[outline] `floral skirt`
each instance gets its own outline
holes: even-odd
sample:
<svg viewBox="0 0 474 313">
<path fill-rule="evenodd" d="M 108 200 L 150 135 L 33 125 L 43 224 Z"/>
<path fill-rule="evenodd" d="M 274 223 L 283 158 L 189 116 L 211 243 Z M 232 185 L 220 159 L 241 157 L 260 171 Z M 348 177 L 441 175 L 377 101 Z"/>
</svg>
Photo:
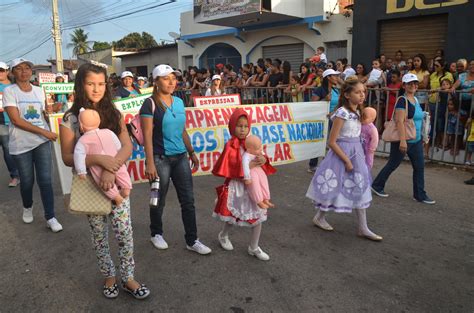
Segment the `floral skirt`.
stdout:
<svg viewBox="0 0 474 313">
<path fill-rule="evenodd" d="M 362 146 L 358 137 L 354 138 L 338 138 L 337 143 L 350 159 L 354 168 L 351 172 L 347 172 L 343 162 L 331 149 L 323 160 L 315 173 L 307 192 L 306 196 L 312 200 L 316 208 L 325 211 L 345 212 L 349 213 L 354 209 L 363 209 L 369 207 L 372 199 L 370 187 L 371 179 L 370 173 L 365 161 L 365 157 Z"/>
</svg>

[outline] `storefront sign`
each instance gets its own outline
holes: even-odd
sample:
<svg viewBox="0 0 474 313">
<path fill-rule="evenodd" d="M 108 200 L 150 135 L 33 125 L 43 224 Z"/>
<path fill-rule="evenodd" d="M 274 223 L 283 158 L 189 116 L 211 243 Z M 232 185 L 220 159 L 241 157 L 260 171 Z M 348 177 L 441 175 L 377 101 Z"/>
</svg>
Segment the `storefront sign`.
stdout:
<svg viewBox="0 0 474 313">
<path fill-rule="evenodd" d="M 200 22 L 224 18 L 257 12 L 261 11 L 261 0 L 222 0 L 204 1 L 194 0 L 194 16 L 195 22 Z"/>
<path fill-rule="evenodd" d="M 231 106 L 236 105 L 240 105 L 241 103 L 241 99 L 239 94 L 230 94 L 228 95 L 213 96 L 201 97 L 195 97 L 193 98 L 195 107 L 207 106 L 212 105 L 229 105 Z"/>
<path fill-rule="evenodd" d="M 416 0 L 406 0 L 402 1 L 394 0 L 387 0 L 387 7 L 386 12 L 387 14 L 400 13 L 409 11 L 414 8 L 418 10 L 431 9 L 450 6 L 459 5 L 465 4 L 469 2 L 469 0 L 450 0 L 446 1 L 440 0 L 436 1 Z M 402 2 L 402 5 L 397 5 Z"/>
<path fill-rule="evenodd" d="M 261 138 L 266 155 L 270 158 L 273 165 L 285 164 L 308 159 L 324 155 L 326 146 L 328 101 L 297 103 L 236 106 L 225 106 L 186 108 L 186 125 L 193 147 L 200 162 L 199 168 L 193 175 L 204 175 L 211 174 L 212 169 L 224 148 L 225 144 L 231 137 L 228 128 L 228 121 L 233 111 L 238 107 L 242 108 L 248 112 L 251 123 L 251 132 Z M 145 174 L 145 154 L 143 146 L 134 145 L 132 154 L 126 165 L 133 184 L 147 181 Z M 57 163 L 63 194 L 69 193 L 72 179 L 71 169 L 64 166 L 61 156 L 59 139 L 54 144 Z M 63 114 L 55 114 L 50 117 L 53 131 L 59 134 L 59 127 Z M 122 113 L 125 123 L 129 122 L 139 110 L 138 108 Z"/>
</svg>

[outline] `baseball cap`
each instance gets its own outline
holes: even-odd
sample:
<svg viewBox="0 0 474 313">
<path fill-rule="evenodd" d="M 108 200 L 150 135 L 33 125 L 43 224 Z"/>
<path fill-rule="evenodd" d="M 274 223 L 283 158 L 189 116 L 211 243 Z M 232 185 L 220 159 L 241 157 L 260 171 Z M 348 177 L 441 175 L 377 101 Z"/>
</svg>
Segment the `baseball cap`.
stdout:
<svg viewBox="0 0 474 313">
<path fill-rule="evenodd" d="M 137 78 L 137 81 L 141 80 L 145 81 L 146 79 L 144 77 L 140 76 Z"/>
<path fill-rule="evenodd" d="M 356 75 L 356 73 L 354 69 L 350 68 L 346 69 L 344 72 L 345 76 L 345 80 L 346 80 L 350 77 Z"/>
<path fill-rule="evenodd" d="M 59 77 L 64 78 L 64 75 L 61 73 L 57 73 L 56 76 L 57 79 Z"/>
<path fill-rule="evenodd" d="M 154 80 L 158 77 L 161 77 L 166 76 L 172 73 L 179 76 L 180 74 L 181 76 L 181 72 L 174 70 L 171 66 L 164 64 L 160 64 L 153 69 L 152 75 Z"/>
<path fill-rule="evenodd" d="M 328 69 L 324 71 L 323 74 L 323 78 L 324 78 L 331 75 L 338 75 L 341 73 L 338 71 L 333 70 L 335 69 Z"/>
<path fill-rule="evenodd" d="M 128 71 L 124 71 L 123 73 L 122 71 L 121 78 L 122 79 L 126 77 L 131 77 L 133 78 L 134 76 L 132 72 Z"/>
<path fill-rule="evenodd" d="M 415 74 L 409 73 L 408 73 L 403 76 L 402 81 L 404 83 L 409 83 L 414 81 L 419 82 L 418 78 Z"/>
<path fill-rule="evenodd" d="M 212 77 L 212 81 L 217 80 L 221 80 L 221 76 L 216 74 L 217 75 L 213 75 Z"/>
<path fill-rule="evenodd" d="M 13 68 L 22 63 L 26 63 L 31 67 L 33 67 L 34 64 L 30 61 L 26 59 L 22 58 L 16 58 L 11 61 L 10 67 Z"/>
<path fill-rule="evenodd" d="M 224 64 L 220 63 L 216 65 L 216 68 L 221 69 L 224 67 Z"/>
<path fill-rule="evenodd" d="M 0 62 L 0 68 L 7 70 L 9 69 L 8 65 L 4 62 Z"/>
</svg>

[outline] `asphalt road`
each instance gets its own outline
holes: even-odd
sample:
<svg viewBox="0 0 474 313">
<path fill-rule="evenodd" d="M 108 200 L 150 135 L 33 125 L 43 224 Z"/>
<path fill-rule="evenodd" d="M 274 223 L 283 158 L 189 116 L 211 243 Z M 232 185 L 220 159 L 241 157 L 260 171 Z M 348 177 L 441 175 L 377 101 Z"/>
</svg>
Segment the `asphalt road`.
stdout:
<svg viewBox="0 0 474 313">
<path fill-rule="evenodd" d="M 57 216 L 65 230 L 55 235 L 46 228 L 37 188 L 35 194 L 35 223 L 27 225 L 22 222 L 19 188 L 7 189 L 8 177 L 4 163 L 0 161 L 1 176 L 0 181 L 0 264 L 2 287 L 0 291 L 0 312 L 313 312 L 474 312 L 474 195 L 474 187 L 462 184 L 472 174 L 447 168 L 428 167 L 426 171 L 427 192 L 438 202 L 434 207 L 412 201 L 411 166 L 405 162 L 393 175 L 385 191 L 391 195 L 388 199 L 375 198 L 368 212 L 369 226 L 384 238 L 383 242 L 377 243 L 356 237 L 356 217 L 348 214 L 331 214 L 328 219 L 335 229 L 332 233 L 325 232 L 312 225 L 314 210 L 309 200 L 304 196 L 311 177 L 306 171 L 306 161 L 279 167 L 279 172 L 270 178 L 271 191 L 277 208 L 271 210 L 269 220 L 264 224 L 260 245 L 271 257 L 270 262 L 261 262 L 246 253 L 250 233 L 249 229 L 235 227 L 230 236 L 236 250 L 228 252 L 221 249 L 216 238 L 221 226 L 211 215 L 215 197 L 214 188 L 223 180 L 208 176 L 194 178 L 199 238 L 214 250 L 210 256 L 201 256 L 186 250 L 179 207 L 174 189 L 170 189 L 164 215 L 165 237 L 171 247 L 165 251 L 157 251 L 149 241 L 148 188 L 145 184 L 135 186 L 132 195 L 132 215 L 135 245 L 136 279 L 147 284 L 153 293 L 147 300 L 138 301 L 122 291 L 116 300 L 105 299 L 101 294 L 102 278 L 98 270 L 90 239 L 87 220 L 83 217 L 71 215 L 65 210 L 57 176 L 55 187 Z M 374 174 L 383 166 L 385 159 L 376 159 Z M 116 241 L 110 238 L 114 259 L 117 260 Z"/>
</svg>

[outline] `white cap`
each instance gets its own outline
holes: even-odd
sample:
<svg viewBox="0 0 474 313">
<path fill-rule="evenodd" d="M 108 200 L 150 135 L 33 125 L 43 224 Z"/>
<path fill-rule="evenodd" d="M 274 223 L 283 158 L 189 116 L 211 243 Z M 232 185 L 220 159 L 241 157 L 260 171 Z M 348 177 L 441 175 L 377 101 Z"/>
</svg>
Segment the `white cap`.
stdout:
<svg viewBox="0 0 474 313">
<path fill-rule="evenodd" d="M 352 68 L 347 68 L 344 72 L 345 76 L 344 79 L 346 80 L 350 77 L 356 75 L 356 73 L 354 69 Z"/>
<path fill-rule="evenodd" d="M 17 59 L 12 60 L 10 66 L 12 68 L 13 68 L 22 63 L 26 63 L 31 67 L 33 67 L 34 64 L 30 61 L 26 59 L 22 58 L 15 58 Z"/>
<path fill-rule="evenodd" d="M 330 75 L 338 75 L 341 73 L 338 71 L 333 70 L 335 69 L 328 69 L 324 71 L 323 74 L 323 78 L 324 78 Z"/>
<path fill-rule="evenodd" d="M 56 73 L 56 78 L 60 77 L 63 78 L 64 78 L 64 75 L 61 73 Z"/>
<path fill-rule="evenodd" d="M 171 66 L 164 64 L 160 64 L 153 69 L 152 74 L 154 81 L 157 77 L 161 77 L 166 76 L 172 73 L 179 76 L 180 74 L 181 76 L 181 72 L 177 71 L 174 70 Z"/>
<path fill-rule="evenodd" d="M 134 76 L 132 72 L 128 71 L 124 71 L 123 73 L 122 71 L 121 78 L 122 79 L 126 77 L 131 77 L 133 78 Z"/>
<path fill-rule="evenodd" d="M 0 68 L 7 70 L 9 69 L 8 65 L 4 62 L 0 62 Z"/>
<path fill-rule="evenodd" d="M 216 74 L 217 75 L 213 75 L 212 77 L 212 81 L 217 80 L 221 80 L 221 76 Z"/>
<path fill-rule="evenodd" d="M 419 82 L 418 78 L 415 74 L 409 73 L 408 73 L 403 76 L 402 81 L 404 83 L 409 83 L 414 81 Z"/>
<path fill-rule="evenodd" d="M 137 78 L 137 81 L 141 80 L 146 81 L 146 79 L 144 77 L 140 76 Z"/>
</svg>

